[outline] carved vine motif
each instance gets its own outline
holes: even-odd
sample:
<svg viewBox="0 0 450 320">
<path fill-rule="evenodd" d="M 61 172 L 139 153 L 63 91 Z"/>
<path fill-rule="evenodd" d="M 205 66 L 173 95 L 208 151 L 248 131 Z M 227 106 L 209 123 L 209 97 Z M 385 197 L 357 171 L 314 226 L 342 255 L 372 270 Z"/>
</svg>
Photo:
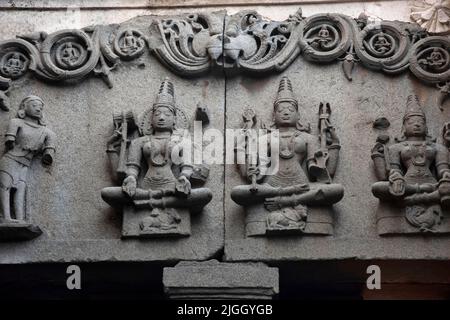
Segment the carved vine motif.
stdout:
<svg viewBox="0 0 450 320">
<path fill-rule="evenodd" d="M 300 55 L 317 63 L 329 63 L 341 59 L 345 77 L 350 80 L 356 63 L 360 63 L 366 67 L 389 74 L 401 73 L 409 68 L 415 76 L 426 83 L 436 85 L 441 91 L 440 104 L 448 94 L 450 55 L 449 37 L 443 36 L 430 36 L 427 31 L 416 24 L 394 21 L 371 21 L 363 14 L 356 19 L 340 14 L 319 14 L 304 18 L 300 9 L 283 22 L 266 20 L 254 10 L 245 10 L 229 16 L 222 12 L 190 14 L 174 17 L 148 18 L 148 27 L 140 25 L 138 30 L 128 24 L 90 27 L 79 30 L 64 30 L 49 34 L 40 32 L 0 42 L 0 88 L 3 92 L 0 98 L 0 108 L 8 110 L 6 92 L 11 82 L 31 72 L 41 79 L 49 81 L 65 81 L 81 79 L 90 74 L 98 75 L 112 88 L 111 72 L 120 60 L 130 60 L 137 59 L 146 52 L 147 43 L 152 54 L 175 73 L 185 76 L 197 76 L 215 68 L 253 73 L 264 73 L 284 70 Z"/>
<path fill-rule="evenodd" d="M 414 75 L 424 82 L 431 84 L 439 84 L 440 88 L 450 81 L 450 76 L 448 72 L 449 54 L 448 37 L 440 36 L 429 36 L 426 30 L 415 24 L 395 21 L 371 21 L 363 14 L 356 19 L 340 14 L 319 14 L 305 18 L 300 10 L 283 22 L 269 21 L 263 18 L 255 11 L 246 10 L 225 18 L 225 25 L 223 35 L 212 29 L 207 32 L 204 27 L 214 25 L 204 23 L 198 32 L 193 32 L 192 24 L 201 18 L 193 15 L 175 20 L 171 20 L 168 26 L 164 19 L 158 23 L 160 34 L 156 46 L 152 47 L 158 58 L 168 65 L 176 72 L 186 75 L 195 75 L 217 66 L 227 70 L 236 70 L 254 73 L 285 70 L 301 53 L 306 59 L 319 63 L 326 63 L 342 59 L 343 71 L 348 80 L 352 80 L 352 72 L 357 62 L 373 70 L 378 70 L 388 74 L 395 74 L 403 72 L 410 68 Z M 196 49 L 195 43 L 203 43 L 205 50 Z M 440 101 L 442 103 L 447 93 L 441 90 L 443 97 Z M 182 45 L 191 39 L 192 46 Z M 181 48 L 191 49 L 186 51 Z"/>
<path fill-rule="evenodd" d="M 90 74 L 101 76 L 110 88 L 112 83 L 110 72 L 120 59 L 127 60 L 139 57 L 144 51 L 146 44 L 146 39 L 140 31 L 131 29 L 119 30 L 119 32 L 105 26 L 96 26 L 80 30 L 72 29 L 63 30 L 50 34 L 42 32 L 17 37 L 17 38 L 0 42 L 0 82 L 2 89 L 7 89 L 12 81 L 20 78 L 28 72 L 33 72 L 38 78 L 48 81 L 62 81 L 79 80 Z M 8 107 L 1 103 L 1 108 L 7 111 Z"/>
</svg>

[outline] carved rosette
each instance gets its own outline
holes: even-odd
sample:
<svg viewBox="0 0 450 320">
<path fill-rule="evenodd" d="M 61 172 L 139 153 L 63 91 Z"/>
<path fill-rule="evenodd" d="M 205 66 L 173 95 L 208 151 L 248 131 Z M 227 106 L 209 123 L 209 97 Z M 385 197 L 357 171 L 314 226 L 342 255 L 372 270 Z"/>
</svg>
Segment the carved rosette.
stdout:
<svg viewBox="0 0 450 320">
<path fill-rule="evenodd" d="M 422 27 L 432 34 L 436 35 L 441 34 L 448 34 L 450 31 L 450 0 L 417 0 L 419 1 L 414 1 L 411 7 L 411 13 L 410 18 L 417 23 Z"/>
<path fill-rule="evenodd" d="M 450 80 L 450 39 L 447 37 L 433 36 L 421 40 L 416 43 L 412 49 L 410 64 L 411 71 L 420 79 L 427 82 L 434 83 L 446 82 Z"/>
<path fill-rule="evenodd" d="M 98 48 L 95 48 L 92 40 L 85 32 L 78 30 L 63 30 L 52 34 L 47 37 L 42 44 L 40 51 L 40 57 L 43 65 L 42 72 L 44 76 L 50 79 L 61 80 L 82 78 L 92 71 L 98 61 L 100 52 Z"/>
<path fill-rule="evenodd" d="M 409 61 L 409 51 L 411 43 L 405 28 L 397 23 L 393 22 L 382 21 L 375 23 L 369 24 L 362 29 L 355 37 L 355 52 L 363 64 L 369 68 L 377 70 L 381 70 L 387 73 L 399 73 L 407 68 Z"/>
<path fill-rule="evenodd" d="M 135 59 L 139 57 L 144 53 L 146 46 L 146 41 L 145 37 L 141 31 L 134 29 L 125 28 L 118 31 L 114 39 L 113 43 L 114 51 L 121 59 L 126 60 L 130 60 Z"/>
<path fill-rule="evenodd" d="M 0 72 L 3 77 L 9 79 L 17 79 L 24 75 L 29 70 L 36 70 L 40 62 L 38 49 L 30 43 L 22 39 L 12 40 L 2 41 L 0 44 Z"/>
<path fill-rule="evenodd" d="M 351 43 L 352 33 L 349 25 L 345 19 L 339 15 L 327 14 L 318 14 L 304 20 L 304 23 L 302 37 L 299 42 L 301 48 L 304 56 L 309 60 L 317 62 L 327 62 L 335 60 L 342 56 L 349 50 Z"/>
<path fill-rule="evenodd" d="M 129 60 L 139 57 L 144 51 L 146 42 L 141 32 L 134 30 L 120 30 L 112 41 L 110 37 L 116 34 L 110 28 L 99 26 L 87 28 L 82 30 L 72 29 L 62 30 L 48 35 L 42 32 L 21 36 L 16 39 L 0 42 L 0 74 L 2 83 L 7 83 L 20 78 L 30 71 L 41 79 L 48 81 L 65 81 L 82 79 L 90 74 L 101 75 L 111 88 L 113 83 L 109 77 L 109 72 L 120 59 Z M 125 47 L 128 42 L 129 47 Z"/>
</svg>

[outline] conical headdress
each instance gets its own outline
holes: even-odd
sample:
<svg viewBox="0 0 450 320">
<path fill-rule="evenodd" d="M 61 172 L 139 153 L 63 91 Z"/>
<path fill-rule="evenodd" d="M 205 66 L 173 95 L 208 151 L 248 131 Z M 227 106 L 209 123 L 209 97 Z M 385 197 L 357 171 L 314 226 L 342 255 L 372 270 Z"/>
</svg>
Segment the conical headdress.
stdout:
<svg viewBox="0 0 450 320">
<path fill-rule="evenodd" d="M 412 116 L 420 116 L 426 119 L 425 115 L 422 109 L 418 99 L 417 95 L 409 95 L 407 99 L 406 110 L 403 119 L 404 122 L 407 119 Z"/>
<path fill-rule="evenodd" d="M 298 102 L 293 92 L 292 86 L 291 82 L 288 77 L 284 76 L 283 76 L 280 81 L 276 99 L 274 103 L 274 107 L 275 107 L 281 102 L 290 102 L 294 104 L 297 109 L 298 107 Z"/>
<path fill-rule="evenodd" d="M 153 106 L 155 107 L 158 106 L 162 106 L 160 105 L 171 107 L 172 110 L 175 110 L 175 105 L 174 88 L 173 84 L 167 76 L 162 83 L 161 83 L 157 97 L 155 102 Z"/>
</svg>

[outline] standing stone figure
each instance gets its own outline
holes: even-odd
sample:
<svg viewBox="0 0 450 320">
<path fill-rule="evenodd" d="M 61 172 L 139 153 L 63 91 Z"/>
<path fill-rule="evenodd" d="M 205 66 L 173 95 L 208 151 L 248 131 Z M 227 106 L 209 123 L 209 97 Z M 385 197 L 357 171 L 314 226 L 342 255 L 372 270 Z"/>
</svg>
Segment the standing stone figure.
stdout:
<svg viewBox="0 0 450 320">
<path fill-rule="evenodd" d="M 116 116 L 116 130 L 109 142 L 108 150 L 112 158 L 120 158 L 115 160 L 117 173 L 123 178 L 122 187 L 107 187 L 102 190 L 102 198 L 113 207 L 123 207 L 124 213 L 122 236 L 127 237 L 183 236 L 190 235 L 190 218 L 189 211 L 198 212 L 211 200 L 212 195 L 209 189 L 203 188 L 191 188 L 191 180 L 205 180 L 208 174 L 200 170 L 190 162 L 188 146 L 190 142 L 184 138 L 182 127 L 186 125 L 186 118 L 182 110 L 176 106 L 175 101 L 173 84 L 166 78 L 161 84 L 156 101 L 150 109 L 145 112 L 140 123 L 138 130 L 134 130 L 139 136 L 131 140 L 128 147 L 128 130 L 137 129 L 136 119 L 131 113 Z M 119 140 L 126 142 L 112 147 Z"/>
<path fill-rule="evenodd" d="M 450 182 L 449 153 L 446 147 L 432 139 L 428 132 L 425 115 L 416 96 L 412 95 L 408 97 L 401 135 L 394 144 L 387 146 L 388 139 L 380 139 L 372 150 L 372 157 L 378 178 L 385 181 L 376 182 L 372 187 L 373 195 L 383 201 L 388 201 L 402 208 L 400 215 L 382 215 L 377 218 L 379 234 L 435 232 L 450 232 L 450 224 L 441 225 L 442 217 L 442 207 L 448 208 L 450 204 Z"/>
<path fill-rule="evenodd" d="M 11 239 L 32 238 L 41 234 L 41 230 L 36 226 L 30 225 L 26 210 L 27 173 L 33 159 L 37 154 L 42 154 L 42 163 L 47 166 L 52 164 L 55 151 L 55 135 L 51 130 L 47 128 L 43 120 L 43 110 L 44 104 L 41 98 L 31 95 L 22 100 L 19 107 L 17 118 L 11 120 L 5 135 L 5 153 L 0 161 L 0 239 Z"/>
<path fill-rule="evenodd" d="M 334 128 L 330 125 L 329 118 L 331 112 L 329 104 L 321 104 L 319 112 L 319 127 L 320 135 L 319 139 L 310 133 L 309 126 L 304 126 L 301 122 L 298 102 L 293 93 L 291 82 L 287 77 L 283 77 L 280 82 L 277 97 L 274 103 L 272 129 L 278 131 L 279 154 L 258 154 L 259 161 L 251 160 L 249 155 L 244 165 L 239 165 L 241 175 L 249 181 L 249 185 L 234 186 L 230 197 L 238 204 L 246 208 L 246 236 L 277 234 L 300 233 L 332 234 L 332 226 L 331 215 L 326 213 L 314 214 L 312 220 L 309 214 L 309 207 L 320 207 L 329 206 L 341 200 L 344 192 L 342 185 L 330 183 L 336 169 L 340 147 Z M 257 115 L 248 112 L 244 116 L 244 136 L 246 130 L 252 127 L 251 123 Z M 244 141 L 245 137 L 239 137 L 238 142 L 237 151 L 248 153 L 248 144 L 239 142 Z M 264 170 L 264 166 L 278 161 L 278 169 L 273 171 Z M 269 144 L 276 141 L 269 140 Z M 268 152 L 272 147 L 267 147 Z"/>
</svg>

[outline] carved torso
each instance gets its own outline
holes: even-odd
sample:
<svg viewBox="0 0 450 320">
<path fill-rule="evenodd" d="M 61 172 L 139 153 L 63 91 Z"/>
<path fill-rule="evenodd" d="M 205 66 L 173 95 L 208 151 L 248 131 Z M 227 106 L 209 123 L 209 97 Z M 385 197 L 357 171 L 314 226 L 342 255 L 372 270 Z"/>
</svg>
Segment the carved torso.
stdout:
<svg viewBox="0 0 450 320">
<path fill-rule="evenodd" d="M 12 119 L 6 136 L 14 138 L 14 148 L 10 150 L 4 155 L 26 166 L 29 166 L 32 159 L 38 152 L 42 151 L 44 147 L 52 147 L 52 138 L 54 134 L 45 126 L 39 124 L 33 123 L 18 118 L 16 119 Z"/>
<path fill-rule="evenodd" d="M 437 144 L 427 141 L 406 141 L 393 145 L 390 149 L 391 163 L 394 167 L 401 165 L 404 169 L 404 177 L 408 183 L 436 183 L 437 181 L 430 169 L 432 165 L 436 163 L 440 149 Z"/>
<path fill-rule="evenodd" d="M 172 172 L 171 167 L 170 157 L 173 145 L 171 142 L 171 136 L 165 137 L 149 136 L 148 141 L 143 144 L 142 151 L 148 167 L 147 173 L 144 178 L 144 185 L 156 189 L 175 183 L 175 178 Z"/>
<path fill-rule="evenodd" d="M 149 135 L 133 140 L 129 150 L 128 165 L 133 165 L 139 168 L 142 168 L 142 161 L 146 163 L 148 168 L 141 184 L 142 188 L 155 190 L 168 188 L 172 188 L 175 184 L 176 178 L 173 173 L 172 168 L 171 154 L 175 146 L 180 144 L 181 139 L 181 135 L 174 133 L 169 136 L 163 136 Z"/>
<path fill-rule="evenodd" d="M 313 136 L 309 134 L 295 130 L 296 131 L 282 132 L 279 133 L 279 169 L 274 175 L 270 175 L 267 180 L 267 183 L 273 186 L 289 186 L 295 184 L 299 184 L 310 183 L 305 172 L 302 167 L 304 161 L 312 156 L 310 153 L 314 146 Z"/>
</svg>

